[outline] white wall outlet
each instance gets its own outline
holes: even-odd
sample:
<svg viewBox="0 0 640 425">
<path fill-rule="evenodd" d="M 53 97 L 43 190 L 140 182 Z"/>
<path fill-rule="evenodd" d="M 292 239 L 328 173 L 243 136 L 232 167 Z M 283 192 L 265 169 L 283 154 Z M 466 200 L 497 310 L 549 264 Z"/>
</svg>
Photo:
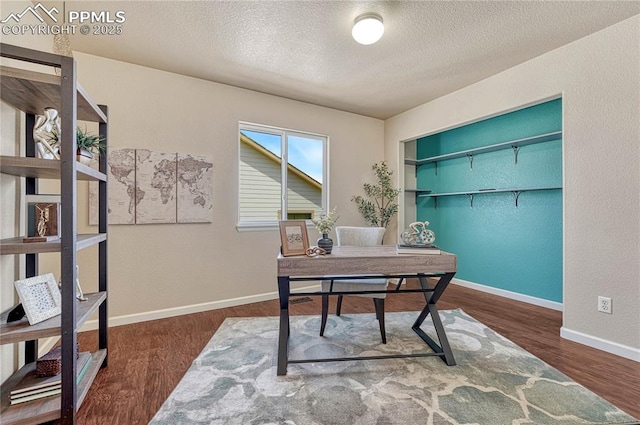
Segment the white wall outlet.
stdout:
<svg viewBox="0 0 640 425">
<path fill-rule="evenodd" d="M 598 296 L 598 311 L 603 313 L 612 314 L 612 299 L 608 297 Z"/>
</svg>

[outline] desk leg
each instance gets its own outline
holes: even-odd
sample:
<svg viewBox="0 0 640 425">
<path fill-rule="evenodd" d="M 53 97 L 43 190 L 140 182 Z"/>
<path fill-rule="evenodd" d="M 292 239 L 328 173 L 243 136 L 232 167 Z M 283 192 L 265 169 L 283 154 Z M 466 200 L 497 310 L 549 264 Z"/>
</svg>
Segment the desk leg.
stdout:
<svg viewBox="0 0 640 425">
<path fill-rule="evenodd" d="M 455 273 L 447 273 L 441 277 L 435 287 L 433 292 L 426 305 L 413 325 L 412 329 L 435 351 L 443 354 L 445 363 L 450 366 L 456 365 L 456 363 L 437 309 L 436 304 L 453 277 Z M 429 314 L 431 317 L 440 345 L 437 345 L 420 327 Z M 419 278 L 422 289 L 427 289 L 427 283 L 425 278 Z"/>
<path fill-rule="evenodd" d="M 278 344 L 278 350 L 277 373 L 278 376 L 285 375 L 287 370 L 288 346 L 288 338 L 290 333 L 289 314 L 289 306 L 290 284 L 289 277 L 278 277 L 278 285 L 280 305 L 279 337 Z"/>
</svg>

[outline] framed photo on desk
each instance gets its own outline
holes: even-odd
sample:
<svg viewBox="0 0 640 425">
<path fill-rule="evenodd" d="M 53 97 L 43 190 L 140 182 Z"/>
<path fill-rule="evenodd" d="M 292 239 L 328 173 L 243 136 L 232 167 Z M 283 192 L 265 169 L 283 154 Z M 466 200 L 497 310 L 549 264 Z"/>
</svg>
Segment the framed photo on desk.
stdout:
<svg viewBox="0 0 640 425">
<path fill-rule="evenodd" d="M 281 251 L 283 256 L 305 255 L 306 250 L 309 248 L 309 244 L 306 223 L 304 220 L 284 220 L 279 222 L 281 245 Z"/>
</svg>

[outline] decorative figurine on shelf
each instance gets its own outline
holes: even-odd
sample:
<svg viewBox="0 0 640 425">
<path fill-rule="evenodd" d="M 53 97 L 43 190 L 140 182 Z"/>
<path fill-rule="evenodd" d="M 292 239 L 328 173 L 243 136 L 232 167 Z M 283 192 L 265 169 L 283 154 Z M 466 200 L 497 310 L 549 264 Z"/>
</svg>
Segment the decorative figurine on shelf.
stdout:
<svg viewBox="0 0 640 425">
<path fill-rule="evenodd" d="M 83 291 L 80 284 L 79 278 L 77 277 L 76 280 L 76 298 L 80 301 L 87 301 L 87 299 L 84 295 Z M 79 275 L 79 267 L 77 264 L 76 267 L 77 276 Z"/>
<path fill-rule="evenodd" d="M 48 209 L 44 208 L 46 209 L 39 209 L 39 213 L 37 221 L 37 235 L 41 237 L 47 236 L 46 235 L 46 224 L 49 220 L 48 219 Z M 35 210 L 38 210 L 37 206 Z"/>
<path fill-rule="evenodd" d="M 76 298 L 80 301 L 86 301 L 88 298 L 85 297 L 79 281 L 79 279 L 77 276 L 76 280 Z M 62 282 L 63 281 L 59 280 L 58 286 L 61 291 L 62 289 Z M 76 265 L 76 273 L 78 277 L 79 274 L 79 267 L 80 266 Z"/>
<path fill-rule="evenodd" d="M 53 236 L 57 235 L 57 226 L 50 226 L 51 220 L 57 221 L 57 210 L 55 202 L 50 204 L 37 203 L 35 205 L 36 217 L 36 230 L 37 236 L 42 237 L 49 236 Z"/>
<path fill-rule="evenodd" d="M 426 229 L 430 222 L 426 221 L 424 222 L 414 222 L 409 225 L 409 230 L 402 231 L 401 237 L 403 244 L 408 245 L 422 245 L 433 244 L 435 241 L 435 234 L 432 230 Z"/>
<path fill-rule="evenodd" d="M 333 244 L 333 240 L 329 238 L 329 234 L 333 228 L 339 216 L 335 215 L 335 206 L 334 209 L 329 212 L 325 215 L 323 215 L 316 219 L 312 219 L 313 224 L 315 225 L 317 230 L 322 234 L 322 238 L 317 239 L 317 246 L 325 251 L 326 254 L 330 254 L 332 250 Z"/>
<path fill-rule="evenodd" d="M 38 157 L 45 159 L 60 159 L 59 150 L 59 144 L 51 140 L 52 131 L 60 135 L 61 121 L 57 110 L 48 106 L 44 111 L 44 115 L 37 115 L 33 130 L 33 136 L 36 146 Z"/>
</svg>

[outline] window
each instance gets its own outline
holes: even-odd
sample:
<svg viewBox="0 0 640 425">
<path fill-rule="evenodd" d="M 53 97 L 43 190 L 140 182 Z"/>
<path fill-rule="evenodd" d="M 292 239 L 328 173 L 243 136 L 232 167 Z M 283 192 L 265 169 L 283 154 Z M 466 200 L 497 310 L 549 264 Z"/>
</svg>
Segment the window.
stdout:
<svg viewBox="0 0 640 425">
<path fill-rule="evenodd" d="M 327 148 L 328 140 L 326 136 L 251 124 L 240 123 L 239 132 L 239 183 L 238 228 L 273 226 L 283 217 L 282 211 L 287 211 L 286 219 L 310 219 L 322 214 L 326 209 L 328 195 L 327 186 Z"/>
</svg>

